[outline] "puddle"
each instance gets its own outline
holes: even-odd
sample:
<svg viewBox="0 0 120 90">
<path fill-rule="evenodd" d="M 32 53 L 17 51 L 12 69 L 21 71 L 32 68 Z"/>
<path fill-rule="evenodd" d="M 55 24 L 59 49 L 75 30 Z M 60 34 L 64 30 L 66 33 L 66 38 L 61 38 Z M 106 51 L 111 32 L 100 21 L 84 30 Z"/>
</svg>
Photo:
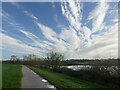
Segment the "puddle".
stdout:
<svg viewBox="0 0 120 90">
<path fill-rule="evenodd" d="M 56 88 L 52 85 L 47 85 L 48 88 Z"/>
<path fill-rule="evenodd" d="M 43 79 L 42 80 L 43 82 L 47 82 L 47 80 Z"/>
</svg>

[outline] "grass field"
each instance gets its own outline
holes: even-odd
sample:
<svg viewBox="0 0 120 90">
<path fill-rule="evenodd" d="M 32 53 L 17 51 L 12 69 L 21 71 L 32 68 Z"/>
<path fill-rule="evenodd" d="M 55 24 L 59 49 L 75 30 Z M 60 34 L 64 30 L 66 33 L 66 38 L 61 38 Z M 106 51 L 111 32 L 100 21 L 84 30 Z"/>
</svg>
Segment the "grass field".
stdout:
<svg viewBox="0 0 120 90">
<path fill-rule="evenodd" d="M 61 88 L 105 88 L 105 86 L 99 85 L 95 83 L 88 82 L 86 81 L 76 79 L 78 78 L 73 77 L 63 74 L 51 71 L 44 69 L 33 67 L 29 67 L 38 74 L 46 79 L 52 84 L 56 86 L 56 87 L 60 89 Z"/>
<path fill-rule="evenodd" d="M 21 70 L 21 65 L 7 64 L 3 64 L 2 67 L 2 88 L 20 88 L 21 84 L 22 73 Z"/>
</svg>

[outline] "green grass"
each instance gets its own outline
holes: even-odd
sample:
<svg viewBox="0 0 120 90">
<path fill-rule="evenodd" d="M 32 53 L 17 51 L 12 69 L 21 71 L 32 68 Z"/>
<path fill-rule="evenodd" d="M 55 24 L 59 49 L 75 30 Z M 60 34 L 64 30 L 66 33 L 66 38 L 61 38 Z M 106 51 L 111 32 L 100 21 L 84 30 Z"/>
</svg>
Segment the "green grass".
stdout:
<svg viewBox="0 0 120 90">
<path fill-rule="evenodd" d="M 7 64 L 3 64 L 2 67 L 2 88 L 20 88 L 21 84 L 22 73 L 21 69 L 21 65 Z"/>
<path fill-rule="evenodd" d="M 80 80 L 74 77 L 73 77 L 63 74 L 51 71 L 46 69 L 33 67 L 30 67 L 31 69 L 41 76 L 48 80 L 48 82 L 49 82 L 54 85 L 58 88 L 105 88 L 106 86 L 101 85 L 94 83 L 93 83 L 86 81 Z"/>
</svg>

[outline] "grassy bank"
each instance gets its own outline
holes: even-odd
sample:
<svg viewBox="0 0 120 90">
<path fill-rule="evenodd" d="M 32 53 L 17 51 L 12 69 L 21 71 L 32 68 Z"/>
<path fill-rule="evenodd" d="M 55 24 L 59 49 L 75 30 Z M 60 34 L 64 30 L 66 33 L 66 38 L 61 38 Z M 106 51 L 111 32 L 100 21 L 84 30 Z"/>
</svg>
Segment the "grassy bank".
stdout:
<svg viewBox="0 0 120 90">
<path fill-rule="evenodd" d="M 105 88 L 105 86 L 99 85 L 95 83 L 88 82 L 86 81 L 76 79 L 78 78 L 73 77 L 63 74 L 51 71 L 46 69 L 33 67 L 30 67 L 31 69 L 41 76 L 48 80 L 50 83 L 55 85 L 56 87 L 60 89 L 61 88 Z"/>
<path fill-rule="evenodd" d="M 21 65 L 7 64 L 3 64 L 2 67 L 2 88 L 20 88 L 21 84 L 22 73 L 21 70 Z"/>
</svg>

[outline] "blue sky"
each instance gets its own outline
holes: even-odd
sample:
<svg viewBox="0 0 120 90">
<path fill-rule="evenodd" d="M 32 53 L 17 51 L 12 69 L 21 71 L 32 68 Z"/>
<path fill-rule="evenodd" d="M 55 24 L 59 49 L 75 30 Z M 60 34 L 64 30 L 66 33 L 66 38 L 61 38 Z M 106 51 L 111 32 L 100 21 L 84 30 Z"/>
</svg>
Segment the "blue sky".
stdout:
<svg viewBox="0 0 120 90">
<path fill-rule="evenodd" d="M 71 0 L 71 2 L 18 2 L 3 2 L 2 5 L 2 11 L 0 15 L 2 16 L 2 27 L 0 35 L 0 39 L 2 40 L 2 45 L 0 46 L 2 51 L 2 57 L 0 57 L 1 58 L 5 59 L 10 58 L 11 55 L 16 55 L 20 57 L 26 54 L 34 54 L 41 57 L 44 57 L 48 52 L 53 51 L 59 52 L 65 55 L 65 58 L 69 59 L 72 58 L 117 58 L 118 56 L 118 35 L 117 37 L 118 31 L 118 3 L 116 2 L 106 2 L 103 0 L 100 2 L 74 2 L 74 0 Z"/>
</svg>

